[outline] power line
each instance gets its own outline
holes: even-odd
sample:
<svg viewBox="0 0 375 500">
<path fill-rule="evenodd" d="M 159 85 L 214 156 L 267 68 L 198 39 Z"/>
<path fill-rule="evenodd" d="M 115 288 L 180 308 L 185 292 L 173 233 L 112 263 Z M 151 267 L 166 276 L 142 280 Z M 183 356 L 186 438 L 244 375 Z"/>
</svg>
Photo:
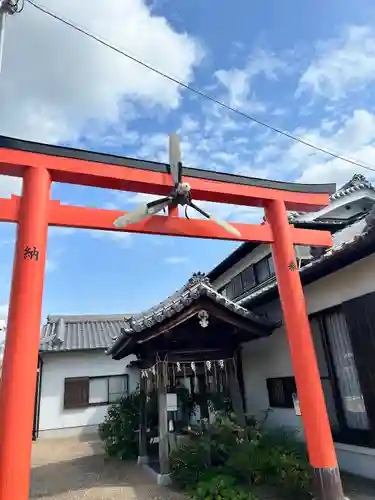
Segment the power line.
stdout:
<svg viewBox="0 0 375 500">
<path fill-rule="evenodd" d="M 123 50 L 113 45 L 109 42 L 66 19 L 44 7 L 36 3 L 32 0 L 26 0 L 30 5 L 47 15 L 57 20 L 116 52 L 151 71 L 197 95 L 251 121 L 276 133 L 333 158 L 337 159 L 370 171 L 375 172 L 375 168 L 364 164 L 359 161 L 342 156 L 324 148 L 318 146 L 288 132 L 280 129 L 258 119 L 251 115 L 232 107 L 205 93 L 159 70 L 129 54 Z"/>
</svg>

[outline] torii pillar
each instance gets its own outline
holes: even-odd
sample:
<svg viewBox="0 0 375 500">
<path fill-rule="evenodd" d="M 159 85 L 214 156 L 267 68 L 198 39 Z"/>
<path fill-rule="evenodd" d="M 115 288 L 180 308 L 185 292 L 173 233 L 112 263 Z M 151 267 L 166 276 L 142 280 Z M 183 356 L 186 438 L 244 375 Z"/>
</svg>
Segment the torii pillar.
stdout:
<svg viewBox="0 0 375 500">
<path fill-rule="evenodd" d="M 287 212 L 284 201 L 276 200 L 266 204 L 265 209 L 266 220 L 270 224 L 274 238 L 272 245 L 272 250 L 279 293 L 289 345 L 306 440 L 309 458 L 313 471 L 316 494 L 318 500 L 343 500 L 344 495 L 323 391 L 305 301 L 303 290 L 297 265 Z"/>
<path fill-rule="evenodd" d="M 4 361 L 2 370 L 0 412 L 0 500 L 25 500 L 29 498 L 30 457 L 31 453 L 38 354 L 40 325 L 47 242 L 49 205 L 51 181 L 49 172 L 44 169 L 30 167 L 25 170 L 23 181 L 23 190 L 21 198 L 14 259 L 6 341 L 4 353 Z"/>
</svg>

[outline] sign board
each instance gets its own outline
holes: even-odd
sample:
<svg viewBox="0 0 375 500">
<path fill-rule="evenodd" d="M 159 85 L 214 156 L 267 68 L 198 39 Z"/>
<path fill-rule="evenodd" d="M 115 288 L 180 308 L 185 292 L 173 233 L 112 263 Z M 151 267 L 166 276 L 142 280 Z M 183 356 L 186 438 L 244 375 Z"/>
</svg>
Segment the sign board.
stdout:
<svg viewBox="0 0 375 500">
<path fill-rule="evenodd" d="M 169 412 L 173 412 L 178 410 L 177 398 L 177 394 L 175 393 L 167 393 L 167 411 Z"/>
<path fill-rule="evenodd" d="M 301 416 L 300 404 L 296 393 L 294 393 L 292 394 L 294 409 L 297 416 Z"/>
</svg>

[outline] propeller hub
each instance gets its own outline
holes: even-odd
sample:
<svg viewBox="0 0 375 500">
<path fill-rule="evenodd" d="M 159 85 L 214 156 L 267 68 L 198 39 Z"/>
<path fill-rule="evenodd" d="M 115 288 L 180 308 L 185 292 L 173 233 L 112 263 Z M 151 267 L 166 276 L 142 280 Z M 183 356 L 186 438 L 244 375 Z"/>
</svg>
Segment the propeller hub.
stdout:
<svg viewBox="0 0 375 500">
<path fill-rule="evenodd" d="M 184 195 L 190 192 L 191 188 L 189 183 L 185 182 L 184 183 L 180 183 L 177 187 L 177 193 L 181 195 Z"/>
</svg>

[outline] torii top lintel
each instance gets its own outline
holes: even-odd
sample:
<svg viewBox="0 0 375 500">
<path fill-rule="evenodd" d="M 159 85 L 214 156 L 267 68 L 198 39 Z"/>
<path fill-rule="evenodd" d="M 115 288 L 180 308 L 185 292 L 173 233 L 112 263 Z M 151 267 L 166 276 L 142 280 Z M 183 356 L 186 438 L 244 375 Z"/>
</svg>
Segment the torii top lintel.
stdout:
<svg viewBox="0 0 375 500">
<path fill-rule="evenodd" d="M 50 173 L 51 181 L 159 195 L 167 195 L 172 187 L 169 165 L 160 163 L 93 152 L 58 146 L 54 146 L 0 136 L 0 174 L 22 177 L 28 167 L 47 169 Z M 183 181 L 189 182 L 194 200 L 200 200 L 249 206 L 265 207 L 268 201 L 278 200 L 283 202 L 287 210 L 314 211 L 327 205 L 329 201 L 329 195 L 335 191 L 336 186 L 332 184 L 300 184 L 255 178 L 199 169 L 183 167 Z M 127 227 L 125 231 L 221 239 L 238 239 L 229 236 L 223 229 L 212 230 L 211 221 L 188 220 L 177 217 L 155 216 L 147 221 Z M 110 230 L 114 230 L 112 222 L 119 215 L 118 211 L 89 208 L 64 206 L 57 201 L 50 201 L 49 225 Z M 294 243 L 315 245 L 330 246 L 332 241 L 329 232 L 292 228 Z M 242 234 L 240 240 L 269 242 L 273 241 L 268 225 L 234 224 Z M 0 213 L 0 220 L 12 222 L 17 222 L 17 200 L 13 197 L 13 201 L 1 200 Z"/>
<path fill-rule="evenodd" d="M 165 195 L 171 190 L 171 181 L 166 164 L 86 151 L 63 147 L 47 145 L 0 136 L 0 173 L 21 177 L 26 166 L 45 167 L 50 171 L 53 181 L 138 192 Z M 190 183 L 195 200 L 202 200 L 251 206 L 262 206 L 267 199 L 284 199 L 287 210 L 314 211 L 328 204 L 330 194 L 334 193 L 336 186 L 332 184 L 300 184 L 262 179 L 184 167 L 184 178 Z"/>
</svg>

